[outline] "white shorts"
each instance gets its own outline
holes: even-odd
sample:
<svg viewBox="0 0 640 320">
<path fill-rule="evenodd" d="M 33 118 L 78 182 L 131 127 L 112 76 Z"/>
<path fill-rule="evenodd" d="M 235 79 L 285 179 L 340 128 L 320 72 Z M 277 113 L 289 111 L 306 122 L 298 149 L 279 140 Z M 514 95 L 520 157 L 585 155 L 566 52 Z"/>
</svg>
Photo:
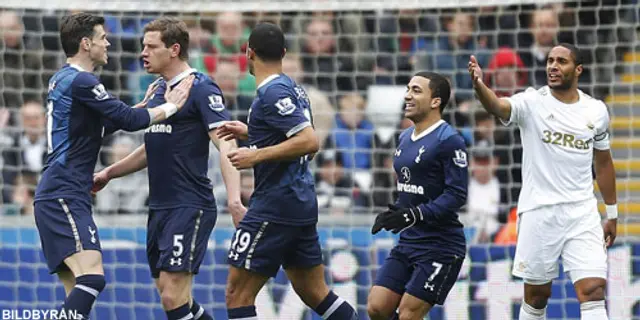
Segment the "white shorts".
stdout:
<svg viewBox="0 0 640 320">
<path fill-rule="evenodd" d="M 585 201 L 545 206 L 521 213 L 518 218 L 518 231 L 517 244 L 512 273 L 515 276 L 524 279 L 526 283 L 535 284 L 549 283 L 559 275 L 558 258 L 562 257 L 563 268 L 574 283 L 581 279 L 593 277 L 607 279 L 607 257 L 601 218 L 597 208 L 597 199 L 590 199 Z"/>
</svg>

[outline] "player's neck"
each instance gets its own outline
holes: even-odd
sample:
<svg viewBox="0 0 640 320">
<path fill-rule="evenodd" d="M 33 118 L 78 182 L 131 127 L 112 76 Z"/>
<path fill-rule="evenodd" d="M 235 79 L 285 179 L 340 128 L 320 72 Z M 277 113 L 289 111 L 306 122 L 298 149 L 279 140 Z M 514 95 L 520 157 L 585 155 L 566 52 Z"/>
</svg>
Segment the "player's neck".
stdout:
<svg viewBox="0 0 640 320">
<path fill-rule="evenodd" d="M 428 129 L 443 118 L 440 117 L 432 116 L 426 118 L 419 122 L 415 122 L 414 125 L 415 126 L 414 133 L 416 136 Z"/>
<path fill-rule="evenodd" d="M 165 70 L 164 70 L 160 73 L 163 78 L 165 81 L 169 81 L 187 70 L 191 69 L 191 68 L 187 62 L 185 61 L 180 60 L 179 62 L 169 64 L 166 68 Z"/>
<path fill-rule="evenodd" d="M 78 67 L 82 68 L 83 71 L 89 72 L 93 72 L 95 68 L 95 66 L 93 62 L 87 57 L 86 58 L 82 56 L 76 56 L 68 58 L 67 57 L 66 63 L 72 65 L 78 66 Z"/>
<path fill-rule="evenodd" d="M 556 90 L 552 89 L 550 90 L 553 97 L 562 102 L 566 104 L 571 104 L 575 103 L 579 101 L 579 94 L 577 89 L 575 88 L 571 88 L 567 90 Z"/>
<path fill-rule="evenodd" d="M 256 84 L 258 85 L 262 84 L 262 82 L 270 76 L 275 74 L 279 74 L 282 73 L 282 67 L 281 63 L 277 63 L 279 64 L 262 64 L 254 69 L 254 73 L 256 80 Z"/>
</svg>

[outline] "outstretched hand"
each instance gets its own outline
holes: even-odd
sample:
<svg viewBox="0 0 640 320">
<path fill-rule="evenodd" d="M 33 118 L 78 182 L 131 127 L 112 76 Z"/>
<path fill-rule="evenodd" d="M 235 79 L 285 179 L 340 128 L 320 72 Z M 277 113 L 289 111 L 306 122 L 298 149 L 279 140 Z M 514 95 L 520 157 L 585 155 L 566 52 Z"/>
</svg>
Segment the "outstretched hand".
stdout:
<svg viewBox="0 0 640 320">
<path fill-rule="evenodd" d="M 482 76 L 483 78 L 483 73 L 481 68 L 475 56 L 471 54 L 470 60 L 468 64 L 468 70 L 472 79 L 472 80 L 474 87 L 479 83 L 483 83 Z"/>
<path fill-rule="evenodd" d="M 217 137 L 222 140 L 226 141 L 235 139 L 242 140 L 248 140 L 248 129 L 247 125 L 240 121 L 228 121 L 223 124 L 217 128 L 216 133 Z"/>
</svg>

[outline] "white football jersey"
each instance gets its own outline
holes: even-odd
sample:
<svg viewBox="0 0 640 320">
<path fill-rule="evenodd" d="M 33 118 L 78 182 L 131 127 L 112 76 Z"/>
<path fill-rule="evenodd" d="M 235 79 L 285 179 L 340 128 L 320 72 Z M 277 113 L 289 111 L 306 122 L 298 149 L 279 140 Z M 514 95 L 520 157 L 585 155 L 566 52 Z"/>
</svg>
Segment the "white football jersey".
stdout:
<svg viewBox="0 0 640 320">
<path fill-rule="evenodd" d="M 522 170 L 522 186 L 518 203 L 518 213 L 534 209 L 541 206 L 581 201 L 594 197 L 592 168 L 593 158 L 593 148 L 607 151 L 610 147 L 608 130 L 609 116 L 606 105 L 579 90 L 579 101 L 572 104 L 563 103 L 553 96 L 548 85 L 537 90 L 530 87 L 524 92 L 516 94 L 507 99 L 511 104 L 511 113 L 509 121 L 503 124 L 515 123 L 519 126 L 523 149 Z"/>
</svg>

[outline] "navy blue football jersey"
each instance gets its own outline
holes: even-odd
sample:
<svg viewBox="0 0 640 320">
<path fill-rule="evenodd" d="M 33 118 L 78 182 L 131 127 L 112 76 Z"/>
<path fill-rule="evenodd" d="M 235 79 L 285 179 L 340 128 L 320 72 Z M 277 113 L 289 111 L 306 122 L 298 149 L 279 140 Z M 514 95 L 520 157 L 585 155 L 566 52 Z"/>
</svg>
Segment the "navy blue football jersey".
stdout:
<svg viewBox="0 0 640 320">
<path fill-rule="evenodd" d="M 397 175 L 397 184 L 398 198 L 396 204 L 400 207 L 417 207 L 425 221 L 410 228 L 401 233 L 399 244 L 423 250 L 432 250 L 447 255 L 453 255 L 464 256 L 466 252 L 466 243 L 462 224 L 459 220 L 458 210 L 466 204 L 468 181 L 468 164 L 466 146 L 462 137 L 452 126 L 442 120 L 417 136 L 413 134 L 415 128 L 411 127 L 401 134 L 399 144 L 394 156 L 394 169 Z"/>
<path fill-rule="evenodd" d="M 147 158 L 149 181 L 149 208 L 154 209 L 165 209 L 189 206 L 201 208 L 215 208 L 215 201 L 210 180 L 207 175 L 208 169 L 210 137 L 208 132 L 217 128 L 226 121 L 230 120 L 230 115 L 225 106 L 221 90 L 208 76 L 193 69 L 189 69 L 168 82 L 159 78 L 158 89 L 146 107 L 153 108 L 165 103 L 164 95 L 168 86 L 174 87 L 183 79 L 193 73 L 195 78 L 190 94 L 182 109 L 168 119 L 150 127 L 145 132 L 145 145 Z"/>
<path fill-rule="evenodd" d="M 252 195 L 249 213 L 267 221 L 291 225 L 303 225 L 317 222 L 318 214 L 314 182 L 309 166 L 308 156 L 288 161 L 275 161 L 259 163 L 254 168 L 255 189 Z M 251 148 L 262 148 L 279 144 L 307 127 L 312 126 L 311 109 L 310 102 L 304 89 L 298 85 L 289 77 L 283 74 L 271 76 L 258 86 L 257 94 L 249 111 L 248 120 L 248 142 Z"/>
<path fill-rule="evenodd" d="M 47 101 L 47 125 L 48 153 L 41 179 L 36 189 L 35 200 L 42 200 L 62 198 L 70 198 L 90 202 L 91 198 L 90 192 L 92 185 L 95 166 L 104 135 L 121 128 L 128 131 L 140 130 L 149 126 L 151 119 L 148 111 L 143 109 L 135 109 L 110 95 L 94 74 L 83 71 L 80 67 L 67 64 L 50 78 Z"/>
</svg>

